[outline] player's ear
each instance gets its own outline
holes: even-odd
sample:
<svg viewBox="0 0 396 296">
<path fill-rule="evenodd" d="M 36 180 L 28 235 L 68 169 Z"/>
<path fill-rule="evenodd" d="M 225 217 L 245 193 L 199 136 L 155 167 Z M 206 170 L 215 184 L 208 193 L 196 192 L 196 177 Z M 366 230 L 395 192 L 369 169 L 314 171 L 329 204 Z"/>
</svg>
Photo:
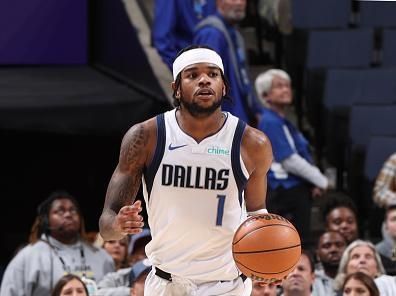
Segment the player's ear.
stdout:
<svg viewBox="0 0 396 296">
<path fill-rule="evenodd" d="M 223 98 L 226 94 L 226 87 L 224 86 L 223 85 L 222 92 Z"/>
<path fill-rule="evenodd" d="M 175 97 L 178 99 L 180 99 L 180 89 L 177 89 L 176 83 L 174 82 L 172 82 L 171 85 L 172 89 L 175 93 Z"/>
<path fill-rule="evenodd" d="M 171 84 L 171 87 L 174 92 L 176 89 L 176 84 L 174 80 Z"/>
</svg>

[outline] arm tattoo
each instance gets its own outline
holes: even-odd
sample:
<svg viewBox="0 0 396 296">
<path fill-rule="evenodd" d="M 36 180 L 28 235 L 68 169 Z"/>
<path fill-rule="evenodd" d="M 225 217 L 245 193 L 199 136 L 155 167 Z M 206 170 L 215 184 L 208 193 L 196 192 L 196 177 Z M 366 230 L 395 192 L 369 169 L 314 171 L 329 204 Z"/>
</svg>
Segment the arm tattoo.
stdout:
<svg viewBox="0 0 396 296">
<path fill-rule="evenodd" d="M 112 177 L 112 178 L 107 191 L 107 198 L 109 207 L 116 212 L 122 207 L 127 204 L 130 204 L 134 199 L 140 187 L 145 159 L 145 149 L 147 149 L 148 137 L 147 131 L 141 124 L 131 129 L 124 139 L 121 148 L 118 168 Z"/>
<path fill-rule="evenodd" d="M 130 171 L 137 166 L 136 164 L 140 161 L 141 163 L 142 152 L 145 148 L 148 142 L 148 137 L 147 133 L 142 125 L 140 125 L 133 129 L 128 137 L 123 144 L 121 148 L 120 155 L 120 165 L 124 170 Z"/>
</svg>

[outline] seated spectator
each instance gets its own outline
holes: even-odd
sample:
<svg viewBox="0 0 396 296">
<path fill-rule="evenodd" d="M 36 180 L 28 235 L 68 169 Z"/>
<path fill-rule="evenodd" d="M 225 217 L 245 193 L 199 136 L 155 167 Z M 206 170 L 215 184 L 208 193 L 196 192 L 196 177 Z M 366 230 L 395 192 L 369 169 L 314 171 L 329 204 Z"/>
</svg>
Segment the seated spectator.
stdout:
<svg viewBox="0 0 396 296">
<path fill-rule="evenodd" d="M 303 242 L 307 242 L 310 237 L 311 197 L 321 196 L 328 186 L 328 180 L 313 163 L 312 156 L 310 151 L 308 142 L 294 124 L 286 118 L 286 113 L 287 109 L 292 103 L 291 79 L 285 71 L 277 69 L 271 69 L 259 75 L 255 82 L 256 91 L 263 102 L 268 108 L 263 108 L 258 126 L 270 139 L 273 149 L 274 158 L 268 176 L 268 186 L 267 207 L 269 211 L 283 216 L 292 222 L 296 227 L 302 238 Z"/>
<path fill-rule="evenodd" d="M 132 267 L 121 269 L 116 272 L 108 273 L 104 278 L 98 285 L 98 290 L 95 296 L 126 296 L 133 295 L 131 290 L 135 281 L 139 281 L 142 274 L 148 270 L 144 277 L 144 279 L 151 269 L 151 264 L 147 258 L 137 261 Z M 139 284 L 137 284 L 135 293 L 140 290 Z"/>
<path fill-rule="evenodd" d="M 142 232 L 139 233 L 134 235 L 130 236 L 130 241 L 128 246 L 128 250 L 129 256 L 128 255 L 129 266 L 133 266 L 134 263 L 143 259 L 146 258 L 145 248 L 147 244 L 151 241 L 151 236 L 150 229 L 146 228 L 143 228 Z"/>
<path fill-rule="evenodd" d="M 320 268 L 315 268 L 315 280 L 313 286 L 313 296 L 327 296 L 335 295 L 335 291 L 333 285 L 337 272 L 341 258 L 342 254 L 346 247 L 346 241 L 344 237 L 338 232 L 332 231 L 327 231 L 320 236 L 318 241 L 316 253 L 318 260 L 320 264 Z"/>
<path fill-rule="evenodd" d="M 39 205 L 37 217 L 32 227 L 28 245 L 18 252 L 8 265 L 3 279 L 0 296 L 14 296 L 21 295 L 30 296 L 49 295 L 55 284 L 65 273 L 72 273 L 98 282 L 106 273 L 114 271 L 114 263 L 111 257 L 102 249 L 93 247 L 85 241 L 85 230 L 83 217 L 77 200 L 67 192 L 58 191 L 53 193 Z"/>
<path fill-rule="evenodd" d="M 374 191 L 373 198 L 374 202 L 380 207 L 386 207 L 390 205 L 396 204 L 396 153 L 393 153 L 387 160 L 384 164 L 375 182 L 374 188 L 373 193 Z"/>
<path fill-rule="evenodd" d="M 253 284 L 251 296 L 277 296 L 277 286 L 273 284 L 263 284 L 263 282 L 253 280 Z"/>
<path fill-rule="evenodd" d="M 372 278 L 364 273 L 360 272 L 355 272 L 357 273 L 352 273 L 346 276 L 344 284 L 342 290 L 344 296 L 351 295 L 379 296 L 380 296 L 379 291 L 375 283 Z"/>
<path fill-rule="evenodd" d="M 303 250 L 300 258 L 296 266 L 292 272 L 286 277 L 282 284 L 283 292 L 282 296 L 307 296 L 311 295 L 312 286 L 314 281 L 315 276 L 314 271 L 314 262 L 312 257 L 310 253 Z"/>
<path fill-rule="evenodd" d="M 128 237 L 119 240 L 105 241 L 104 240 L 103 245 L 102 247 L 110 254 L 114 261 L 115 265 L 115 269 L 118 270 L 122 268 L 125 268 L 130 266 L 128 262 Z"/>
<path fill-rule="evenodd" d="M 396 205 L 391 205 L 386 209 L 384 222 L 383 223 L 382 230 L 383 240 L 376 245 L 376 249 L 380 255 L 386 271 L 387 275 L 396 275 Z"/>
<path fill-rule="evenodd" d="M 86 286 L 79 276 L 78 278 L 78 276 L 71 274 L 66 274 L 58 280 L 51 294 L 51 296 L 65 296 L 69 295 L 84 296 L 89 296 L 88 291 Z"/>
<path fill-rule="evenodd" d="M 129 296 L 130 292 L 130 277 L 136 263 L 145 259 L 146 259 L 145 248 L 146 245 L 151 239 L 150 229 L 145 228 L 142 232 L 131 236 L 129 247 L 130 253 L 129 257 L 130 267 L 119 269 L 118 271 L 109 273 L 98 283 L 98 289 L 97 296 L 109 296 L 113 295 L 118 296 Z"/>
<path fill-rule="evenodd" d="M 396 279 L 391 276 L 385 275 L 385 271 L 379 255 L 372 243 L 368 241 L 357 240 L 349 244 L 349 245 L 345 250 L 341 259 L 337 276 L 336 275 L 335 283 L 336 289 L 341 290 L 344 284 L 346 276 L 359 271 L 364 273 L 371 277 L 375 282 L 380 292 L 380 296 L 392 296 L 396 295 Z"/>
<path fill-rule="evenodd" d="M 151 270 L 151 264 L 148 259 L 143 259 L 143 260 L 136 262 L 136 264 L 132 267 L 130 281 L 130 296 L 144 296 L 144 291 L 145 281 L 147 277 Z"/>
<path fill-rule="evenodd" d="M 357 215 L 357 210 L 355 205 L 352 199 L 348 196 L 342 193 L 338 192 L 335 192 L 326 194 L 326 201 L 323 207 L 323 215 L 326 231 L 337 231 L 341 233 L 345 238 L 347 243 L 348 244 L 358 238 L 359 234 L 358 230 Z"/>
</svg>

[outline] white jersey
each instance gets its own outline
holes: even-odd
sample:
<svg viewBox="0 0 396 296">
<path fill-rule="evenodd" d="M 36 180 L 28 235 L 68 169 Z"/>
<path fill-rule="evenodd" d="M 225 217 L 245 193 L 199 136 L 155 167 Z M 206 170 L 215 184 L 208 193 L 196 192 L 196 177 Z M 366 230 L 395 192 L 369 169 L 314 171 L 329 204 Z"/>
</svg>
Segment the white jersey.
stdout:
<svg viewBox="0 0 396 296">
<path fill-rule="evenodd" d="M 230 280 L 237 278 L 240 274 L 232 258 L 232 239 L 237 227 L 247 218 L 243 196 L 243 191 L 247 181 L 248 175 L 240 154 L 241 139 L 245 128 L 245 123 L 229 113 L 224 112 L 226 119 L 224 124 L 218 132 L 206 138 L 199 143 L 181 130 L 176 119 L 176 109 L 157 116 L 157 147 L 151 164 L 144 172 L 143 180 L 144 196 L 147 207 L 149 225 L 151 230 L 152 240 L 146 247 L 146 253 L 153 265 L 173 275 L 199 282 Z"/>
</svg>

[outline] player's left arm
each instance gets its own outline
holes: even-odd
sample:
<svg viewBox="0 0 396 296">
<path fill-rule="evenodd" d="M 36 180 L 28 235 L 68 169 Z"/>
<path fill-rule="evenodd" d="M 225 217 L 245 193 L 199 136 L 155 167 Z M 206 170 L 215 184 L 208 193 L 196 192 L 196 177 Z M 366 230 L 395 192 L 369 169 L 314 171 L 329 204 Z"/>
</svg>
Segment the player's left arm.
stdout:
<svg viewBox="0 0 396 296">
<path fill-rule="evenodd" d="M 246 167 L 249 172 L 250 176 L 245 189 L 245 198 L 247 211 L 250 212 L 266 208 L 267 177 L 267 173 L 271 165 L 273 157 L 271 143 L 265 134 L 258 130 L 251 127 L 247 126 L 243 136 L 241 149 L 242 157 Z"/>
</svg>

